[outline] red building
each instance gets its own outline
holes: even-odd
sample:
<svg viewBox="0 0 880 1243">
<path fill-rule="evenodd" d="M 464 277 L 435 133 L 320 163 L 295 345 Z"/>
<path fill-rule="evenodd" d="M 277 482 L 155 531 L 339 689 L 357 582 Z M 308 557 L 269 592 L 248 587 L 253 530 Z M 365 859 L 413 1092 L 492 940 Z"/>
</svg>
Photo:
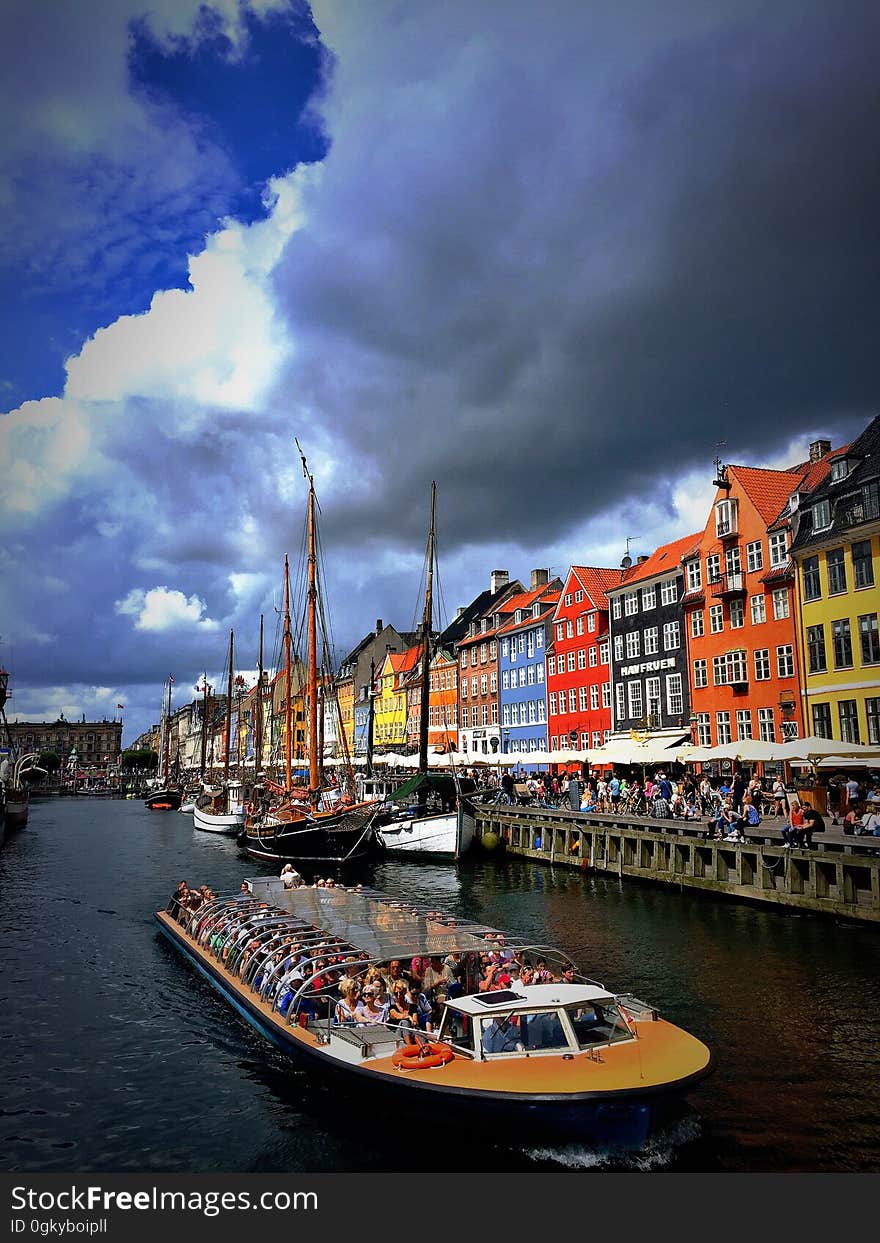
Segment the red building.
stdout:
<svg viewBox="0 0 880 1243">
<path fill-rule="evenodd" d="M 553 617 L 553 641 L 547 655 L 548 737 L 550 751 L 571 747 L 596 749 L 606 741 L 611 732 L 611 681 L 609 657 L 609 603 L 605 592 L 621 584 L 621 569 L 571 566 Z"/>
<path fill-rule="evenodd" d="M 813 489 L 827 473 L 830 443 L 822 440 L 810 446 L 810 460 L 783 471 L 731 465 L 719 468 L 713 506 L 699 545 L 683 559 L 686 591 L 684 598 L 690 677 L 690 701 L 695 720 L 695 742 L 706 747 L 752 738 L 778 742 L 803 735 L 796 629 L 795 577 L 789 553 L 792 515 L 797 511 L 801 496 Z"/>
</svg>

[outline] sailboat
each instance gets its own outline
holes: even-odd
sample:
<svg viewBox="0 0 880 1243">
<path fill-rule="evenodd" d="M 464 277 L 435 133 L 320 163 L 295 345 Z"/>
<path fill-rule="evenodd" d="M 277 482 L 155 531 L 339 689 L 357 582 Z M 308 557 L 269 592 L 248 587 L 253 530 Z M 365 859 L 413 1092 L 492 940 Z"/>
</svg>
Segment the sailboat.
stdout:
<svg viewBox="0 0 880 1243">
<path fill-rule="evenodd" d="M 412 809 L 398 815 L 389 822 L 378 825 L 376 831 L 380 842 L 388 853 L 417 856 L 458 858 L 473 845 L 475 830 L 475 819 L 472 806 L 464 795 L 474 789 L 474 782 L 461 779 L 453 768 L 450 773 L 430 772 L 428 765 L 429 705 L 433 599 L 433 575 L 435 560 L 435 512 L 436 484 L 432 482 L 430 519 L 428 543 L 426 592 L 422 628 L 419 760 L 417 773 L 389 796 L 390 801 L 400 803 L 416 799 Z"/>
<path fill-rule="evenodd" d="M 162 763 L 157 786 L 153 788 L 143 801 L 150 810 L 178 810 L 182 800 L 182 792 L 177 781 L 172 776 L 170 758 L 171 710 L 172 691 L 174 679 L 170 674 L 167 684 L 167 698 L 163 693 L 163 706 L 161 744 Z"/>
<path fill-rule="evenodd" d="M 240 777 L 230 778 L 230 764 L 232 721 L 234 650 L 234 632 L 230 631 L 227 692 L 223 782 L 219 790 L 206 788 L 196 800 L 193 810 L 194 828 L 204 831 L 237 836 L 244 822 L 245 814 L 243 787 Z"/>
<path fill-rule="evenodd" d="M 9 674 L 0 666 L 0 719 L 5 737 L 5 746 L 0 763 L 0 843 L 5 833 L 26 827 L 29 811 L 29 786 L 24 774 L 29 774 L 28 780 L 39 775 L 46 775 L 46 769 L 39 766 L 39 755 L 35 751 L 19 755 L 4 711 L 7 699 Z"/>
<path fill-rule="evenodd" d="M 375 842 L 374 822 L 382 804 L 375 800 L 358 800 L 351 761 L 341 720 L 338 730 L 345 763 L 343 779 L 333 786 L 323 781 L 318 721 L 318 618 L 324 614 L 319 605 L 319 580 L 317 562 L 316 502 L 314 481 L 298 443 L 305 478 L 309 485 L 307 518 L 308 532 L 308 587 L 306 601 L 306 625 L 308 641 L 307 700 L 308 788 L 294 786 L 292 763 L 292 636 L 290 614 L 289 563 L 285 556 L 285 601 L 283 643 L 285 664 L 285 786 L 275 806 L 259 807 L 246 818 L 243 844 L 251 856 L 275 862 L 284 861 L 344 863 L 368 854 Z M 324 693 L 338 710 L 331 679 L 324 678 Z"/>
</svg>

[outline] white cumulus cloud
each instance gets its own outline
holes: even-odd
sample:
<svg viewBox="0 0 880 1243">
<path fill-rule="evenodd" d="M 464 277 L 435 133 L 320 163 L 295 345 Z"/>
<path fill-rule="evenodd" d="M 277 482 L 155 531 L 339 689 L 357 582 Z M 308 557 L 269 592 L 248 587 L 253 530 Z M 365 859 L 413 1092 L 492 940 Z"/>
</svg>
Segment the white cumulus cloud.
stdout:
<svg viewBox="0 0 880 1243">
<path fill-rule="evenodd" d="M 161 586 L 147 590 L 136 588 L 115 604 L 117 614 L 133 616 L 135 628 L 142 631 L 165 632 L 184 626 L 197 625 L 201 630 L 216 629 L 218 623 L 206 616 L 206 603 L 195 594 L 189 597 L 180 591 Z"/>
</svg>

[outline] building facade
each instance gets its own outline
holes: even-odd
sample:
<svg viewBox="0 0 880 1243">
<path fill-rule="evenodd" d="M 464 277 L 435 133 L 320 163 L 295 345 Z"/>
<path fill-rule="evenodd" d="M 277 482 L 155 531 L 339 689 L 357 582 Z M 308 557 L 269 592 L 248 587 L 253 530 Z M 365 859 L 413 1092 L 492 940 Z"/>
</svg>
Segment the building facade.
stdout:
<svg viewBox="0 0 880 1243">
<path fill-rule="evenodd" d="M 598 748 L 604 744 L 611 731 L 611 689 L 609 655 L 609 604 L 607 592 L 620 583 L 622 570 L 573 565 L 568 571 L 553 617 L 547 661 L 548 728 L 549 750 Z"/>
<path fill-rule="evenodd" d="M 880 568 L 880 416 L 852 444 L 829 455 L 829 473 L 800 506 L 792 553 L 798 580 L 798 617 L 802 710 L 808 733 L 845 742 L 880 745 L 880 635 L 878 631 Z"/>
<path fill-rule="evenodd" d="M 793 517 L 802 501 L 827 472 L 828 442 L 814 442 L 809 460 L 785 471 L 718 464 L 715 499 L 698 547 L 684 557 L 686 588 L 684 600 L 695 742 L 709 747 L 752 738 L 780 742 L 803 736 L 804 728 L 796 647 L 796 609 L 794 569 L 789 552 Z"/>
<path fill-rule="evenodd" d="M 688 654 L 684 610 L 685 583 L 682 558 L 700 547 L 700 532 L 659 547 L 649 556 L 639 557 L 634 565 L 624 566 L 621 583 L 608 593 L 611 605 L 611 679 L 613 686 L 613 737 L 629 738 L 633 732 L 668 740 L 670 745 L 690 738 L 690 710 Z"/>
<path fill-rule="evenodd" d="M 531 591 L 515 595 L 503 608 L 509 620 L 499 628 L 499 675 L 502 736 L 502 752 L 515 755 L 524 769 L 530 769 L 528 753 L 547 750 L 547 716 L 546 653 L 550 638 L 553 615 L 563 584 L 557 579 L 540 585 Z"/>
<path fill-rule="evenodd" d="M 20 754 L 44 751 L 54 752 L 66 766 L 74 750 L 80 769 L 99 769 L 110 763 L 116 764 L 121 752 L 122 722 L 103 719 L 99 721 L 67 721 L 63 715 L 53 722 L 9 722 L 8 727 L 13 747 Z"/>
</svg>

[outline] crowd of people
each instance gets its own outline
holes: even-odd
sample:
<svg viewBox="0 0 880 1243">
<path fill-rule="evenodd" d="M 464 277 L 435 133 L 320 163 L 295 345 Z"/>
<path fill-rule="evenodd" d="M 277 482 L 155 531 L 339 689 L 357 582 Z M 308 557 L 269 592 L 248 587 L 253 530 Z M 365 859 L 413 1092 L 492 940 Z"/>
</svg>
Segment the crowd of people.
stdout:
<svg viewBox="0 0 880 1243">
<path fill-rule="evenodd" d="M 430 1034 L 437 1030 L 446 1000 L 461 995 L 506 989 L 520 991 L 531 984 L 576 982 L 575 966 L 567 961 L 554 971 L 544 956 L 531 957 L 518 947 L 509 947 L 503 933 L 486 933 L 484 939 L 491 947 L 482 952 L 451 952 L 443 956 L 415 956 L 405 962 L 398 958 L 374 963 L 364 951 L 316 927 L 301 925 L 291 932 L 289 922 L 278 923 L 285 913 L 254 897 L 245 881 L 237 896 L 241 903 L 214 905 L 215 894 L 206 885 L 194 890 L 181 880 L 166 908 L 201 946 L 285 1017 L 293 1006 L 299 1022 L 328 1018 L 333 1024 L 389 1024 Z M 313 888 L 337 887 L 333 880 L 314 881 Z M 455 920 L 429 912 L 453 927 Z"/>
<path fill-rule="evenodd" d="M 663 820 L 704 821 L 707 826 L 706 836 L 715 840 L 742 841 L 767 817 L 782 823 L 781 832 L 786 846 L 811 846 L 814 834 L 825 831 L 824 816 L 787 788 L 780 776 L 764 779 L 737 771 L 728 777 L 696 776 L 688 772 L 675 779 L 662 770 L 642 781 L 639 777 L 593 773 L 586 776 L 536 773 L 517 783 L 508 771 L 496 782 L 499 800 L 591 813 L 624 814 Z M 845 833 L 880 835 L 880 788 L 876 782 L 864 784 L 853 778 L 834 777 L 827 784 L 828 806 L 832 825 L 841 825 Z"/>
</svg>

